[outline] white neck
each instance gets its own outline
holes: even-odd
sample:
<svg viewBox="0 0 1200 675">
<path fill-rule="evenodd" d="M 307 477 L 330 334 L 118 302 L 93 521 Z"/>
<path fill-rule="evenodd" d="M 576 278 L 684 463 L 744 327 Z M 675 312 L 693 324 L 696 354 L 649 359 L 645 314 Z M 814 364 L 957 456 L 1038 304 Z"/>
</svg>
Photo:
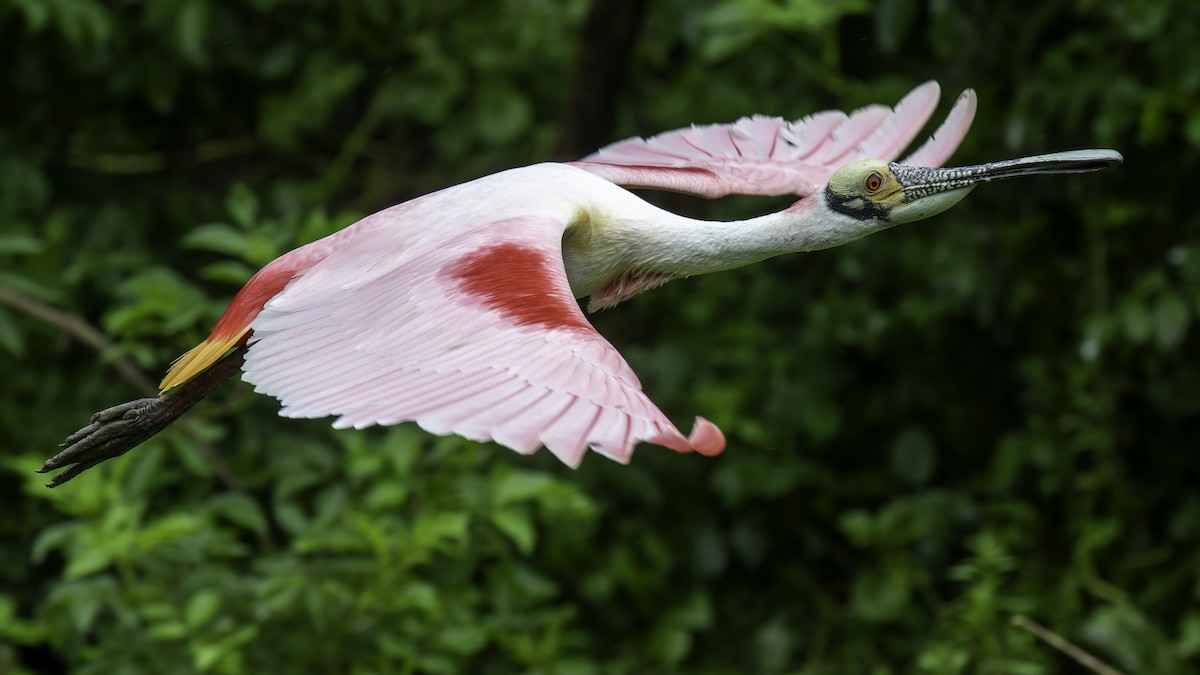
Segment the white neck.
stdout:
<svg viewBox="0 0 1200 675">
<path fill-rule="evenodd" d="M 686 275 L 696 275 L 731 269 L 758 262 L 781 254 L 819 250 L 844 244 L 883 228 L 873 227 L 874 223 L 861 221 L 831 210 L 821 195 L 814 195 L 786 210 L 746 220 L 727 222 L 700 221 L 688 219 L 683 222 L 664 222 L 649 230 L 648 252 L 657 257 L 664 270 Z"/>
<path fill-rule="evenodd" d="M 638 199 L 624 201 L 616 210 L 611 203 L 606 205 L 592 237 L 585 249 L 572 251 L 569 244 L 564 248 L 569 276 L 577 296 L 589 295 L 617 276 L 630 272 L 657 273 L 678 277 L 691 276 L 736 268 L 787 253 L 819 250 L 844 244 L 891 226 L 887 223 L 859 220 L 829 209 L 822 191 L 807 197 L 786 210 L 746 220 L 727 222 L 695 220 L 667 212 Z"/>
</svg>

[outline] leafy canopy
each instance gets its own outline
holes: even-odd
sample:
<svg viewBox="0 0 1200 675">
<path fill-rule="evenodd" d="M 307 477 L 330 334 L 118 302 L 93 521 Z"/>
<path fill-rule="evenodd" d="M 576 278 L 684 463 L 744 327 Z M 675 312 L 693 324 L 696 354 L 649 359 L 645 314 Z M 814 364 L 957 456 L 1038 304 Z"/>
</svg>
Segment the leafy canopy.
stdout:
<svg viewBox="0 0 1200 675">
<path fill-rule="evenodd" d="M 644 449 L 629 468 L 591 458 L 580 471 L 408 427 L 335 434 L 325 423 L 278 420 L 273 403 L 232 385 L 147 445 L 52 493 L 31 472 L 90 412 L 143 393 L 113 367 L 131 365 L 155 376 L 203 336 L 238 286 L 264 261 L 392 203 L 502 168 L 590 151 L 562 144 L 574 96 L 619 61 L 603 42 L 619 32 L 583 0 L 388 2 L 382 0 L 110 2 L 94 0 L 17 0 L 0 6 L 0 58 L 6 73 L 0 127 L 0 424 L 8 436 L 0 466 L 0 671 L 103 673 L 795 673 L 1077 673 L 1079 669 L 1010 621 L 1027 615 L 1126 672 L 1185 673 L 1200 667 L 1200 500 L 1196 488 L 1200 223 L 1192 214 L 1200 129 L 1200 5 L 1176 0 L 1045 0 L 1036 6 L 911 0 L 665 0 L 641 9 L 615 97 L 599 103 L 609 140 L 756 113 L 791 115 L 895 100 L 917 82 L 937 77 L 948 97 L 971 85 L 982 98 L 976 127 L 957 159 L 966 163 L 1078 147 L 1118 147 L 1128 160 L 1117 172 L 985 186 L 949 214 L 841 248 L 673 284 L 593 318 L 628 356 L 654 398 L 679 419 L 700 411 L 728 430 L 731 448 L 717 461 Z M 665 196 L 662 203 L 697 216 L 737 218 L 772 207 L 754 199 L 701 203 Z M 102 328 L 89 346 L 65 315 Z M 30 301 L 66 314 L 30 313 Z"/>
</svg>

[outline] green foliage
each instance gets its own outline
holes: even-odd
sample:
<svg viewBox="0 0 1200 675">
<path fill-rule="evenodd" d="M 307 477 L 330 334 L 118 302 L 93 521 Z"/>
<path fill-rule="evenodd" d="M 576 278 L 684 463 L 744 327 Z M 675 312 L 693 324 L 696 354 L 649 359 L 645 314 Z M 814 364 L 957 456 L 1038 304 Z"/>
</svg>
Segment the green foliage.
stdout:
<svg viewBox="0 0 1200 675">
<path fill-rule="evenodd" d="M 0 132 L 0 422 L 7 434 L 0 468 L 0 672 L 155 673 L 837 673 L 1074 673 L 1080 668 L 1011 622 L 1026 615 L 1125 672 L 1172 675 L 1200 668 L 1200 499 L 1195 490 L 1200 391 L 1200 233 L 1190 181 L 1200 158 L 1200 6 L 1180 0 L 1047 0 L 1034 7 L 910 0 L 665 0 L 648 7 L 613 112 L 612 139 L 756 113 L 792 115 L 895 99 L 921 80 L 939 78 L 948 97 L 970 85 L 982 98 L 975 129 L 957 159 L 968 162 L 1078 147 L 1118 147 L 1128 160 L 1120 171 L 986 186 L 946 215 L 838 249 L 672 284 L 592 318 L 633 363 L 649 393 L 678 421 L 700 412 L 725 428 L 731 448 L 714 461 L 644 448 L 628 468 L 592 456 L 580 470 L 406 427 L 353 432 L 276 418 L 274 403 L 231 385 L 160 437 L 52 492 L 31 471 L 94 410 L 143 394 L 113 367 L 132 363 L 153 374 L 202 337 L 237 287 L 267 260 L 381 207 L 482 174 L 553 157 L 580 62 L 588 2 L 190 1 L 166 3 L 20 0 L 0 5 L 0 47 L 6 74 Z M 694 215 L 732 219 L 772 208 L 755 199 L 702 203 L 663 195 L 656 200 Z M 7 298 L 31 299 L 101 327 L 112 344 L 81 343 L 78 325 L 30 312 Z"/>
</svg>

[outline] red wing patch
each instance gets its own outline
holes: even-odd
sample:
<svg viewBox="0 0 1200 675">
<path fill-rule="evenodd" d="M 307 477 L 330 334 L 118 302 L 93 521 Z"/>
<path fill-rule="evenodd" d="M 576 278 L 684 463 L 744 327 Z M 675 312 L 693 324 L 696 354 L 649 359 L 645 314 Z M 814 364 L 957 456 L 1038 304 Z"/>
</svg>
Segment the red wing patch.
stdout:
<svg viewBox="0 0 1200 675">
<path fill-rule="evenodd" d="M 556 272 L 550 268 L 550 261 L 538 249 L 511 242 L 504 242 L 488 246 L 467 255 L 445 268 L 444 273 L 454 280 L 462 291 L 478 298 L 489 308 L 497 311 L 521 325 L 535 325 L 553 329 L 592 330 L 571 296 L 558 288 L 555 282 Z"/>
<path fill-rule="evenodd" d="M 297 274 L 297 270 L 286 268 L 277 270 L 265 268 L 257 274 L 237 293 L 224 313 L 210 332 L 210 339 L 223 338 L 245 331 L 267 302 L 280 293 Z"/>
<path fill-rule="evenodd" d="M 276 296 L 298 275 L 327 256 L 330 251 L 320 248 L 301 248 L 277 259 L 258 271 L 236 295 L 204 341 L 174 361 L 160 384 L 160 390 L 165 391 L 187 381 L 217 361 L 231 348 L 247 341 L 251 323 L 262 310 L 266 303 Z"/>
</svg>

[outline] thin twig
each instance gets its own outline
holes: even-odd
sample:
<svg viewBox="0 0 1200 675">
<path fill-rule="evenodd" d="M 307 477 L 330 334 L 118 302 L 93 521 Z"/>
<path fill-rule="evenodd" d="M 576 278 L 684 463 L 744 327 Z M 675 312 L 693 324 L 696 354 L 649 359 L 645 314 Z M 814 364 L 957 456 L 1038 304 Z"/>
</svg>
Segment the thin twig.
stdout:
<svg viewBox="0 0 1200 675">
<path fill-rule="evenodd" d="M 171 154 L 162 151 L 128 152 L 110 152 L 75 148 L 68 154 L 67 161 L 73 167 L 91 172 L 110 175 L 132 175 L 154 173 L 167 169 L 171 161 Z M 199 143 L 190 152 L 190 156 L 179 156 L 196 164 L 223 159 L 253 152 L 258 146 L 257 140 L 252 137 L 237 137 L 226 139 L 216 139 Z"/>
<path fill-rule="evenodd" d="M 0 286 L 0 302 L 28 315 L 41 320 L 59 329 L 100 353 L 109 352 L 114 345 L 102 332 L 80 317 L 63 311 L 20 293 L 8 287 Z M 110 364 L 119 375 L 135 387 L 141 394 L 152 396 L 157 394 L 157 386 L 133 362 L 124 357 L 117 355 L 111 359 Z"/>
<path fill-rule="evenodd" d="M 1027 631 L 1036 637 L 1074 660 L 1084 667 L 1100 675 L 1123 675 L 1123 673 L 1109 666 L 1079 647 L 1040 624 L 1022 615 L 1016 615 L 1011 618 L 1014 625 Z"/>
</svg>

